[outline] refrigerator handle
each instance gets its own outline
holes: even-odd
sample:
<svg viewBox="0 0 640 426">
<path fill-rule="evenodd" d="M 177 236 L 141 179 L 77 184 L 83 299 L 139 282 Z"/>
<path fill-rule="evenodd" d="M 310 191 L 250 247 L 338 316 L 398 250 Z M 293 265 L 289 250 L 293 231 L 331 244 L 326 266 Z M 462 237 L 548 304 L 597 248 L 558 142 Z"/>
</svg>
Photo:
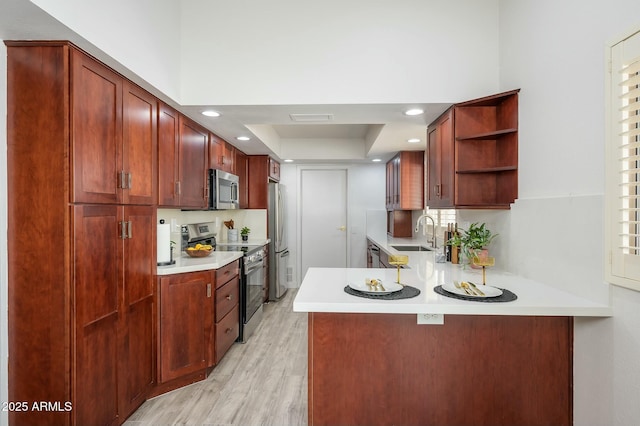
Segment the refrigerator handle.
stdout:
<svg viewBox="0 0 640 426">
<path fill-rule="evenodd" d="M 277 235 L 279 245 L 283 243 L 282 242 L 284 233 L 283 213 L 284 215 L 283 197 L 281 193 L 280 188 L 278 188 L 278 204 L 277 208 L 278 210 L 277 215 L 279 223 L 277 228 L 279 232 L 279 235 Z"/>
<path fill-rule="evenodd" d="M 290 254 L 289 250 L 286 250 L 280 254 L 280 257 L 288 257 Z"/>
</svg>

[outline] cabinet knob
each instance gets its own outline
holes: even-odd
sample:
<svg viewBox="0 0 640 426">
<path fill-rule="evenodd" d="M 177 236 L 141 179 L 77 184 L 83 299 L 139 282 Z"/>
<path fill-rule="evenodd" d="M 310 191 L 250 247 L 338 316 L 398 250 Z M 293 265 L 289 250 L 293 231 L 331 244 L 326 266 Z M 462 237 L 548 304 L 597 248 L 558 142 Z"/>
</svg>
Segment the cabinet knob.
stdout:
<svg viewBox="0 0 640 426">
<path fill-rule="evenodd" d="M 225 330 L 225 334 L 228 334 L 232 332 L 233 330 L 232 328 L 228 328 Z"/>
<path fill-rule="evenodd" d="M 232 299 L 232 295 L 227 295 L 226 298 L 227 300 L 231 301 Z"/>
</svg>

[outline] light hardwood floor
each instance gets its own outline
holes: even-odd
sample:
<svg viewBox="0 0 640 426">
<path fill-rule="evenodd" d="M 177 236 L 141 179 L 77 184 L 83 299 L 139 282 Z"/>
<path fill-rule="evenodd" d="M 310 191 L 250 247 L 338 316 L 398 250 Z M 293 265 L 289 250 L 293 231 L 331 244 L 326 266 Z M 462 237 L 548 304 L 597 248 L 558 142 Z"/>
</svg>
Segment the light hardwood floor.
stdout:
<svg viewBox="0 0 640 426">
<path fill-rule="evenodd" d="M 307 425 L 307 313 L 293 313 L 292 306 L 296 289 L 290 289 L 282 300 L 264 305 L 264 318 L 246 344 L 235 343 L 207 379 L 146 401 L 125 423 L 126 426 L 185 425 L 205 425 L 209 426 L 236 425 L 251 426 L 256 425 Z"/>
</svg>

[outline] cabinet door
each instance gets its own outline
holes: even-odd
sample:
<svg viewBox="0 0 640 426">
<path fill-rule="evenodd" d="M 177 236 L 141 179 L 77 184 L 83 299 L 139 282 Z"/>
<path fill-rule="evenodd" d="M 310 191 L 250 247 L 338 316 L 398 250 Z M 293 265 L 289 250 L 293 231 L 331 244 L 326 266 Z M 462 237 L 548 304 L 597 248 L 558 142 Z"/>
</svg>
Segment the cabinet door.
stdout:
<svg viewBox="0 0 640 426">
<path fill-rule="evenodd" d="M 73 202 L 96 203 L 116 203 L 120 201 L 121 192 L 119 178 L 122 171 L 122 78 L 108 69 L 78 51 L 72 50 L 71 137 Z"/>
<path fill-rule="evenodd" d="M 179 207 L 178 180 L 179 182 L 179 113 L 165 104 L 160 103 L 158 111 L 158 206 Z"/>
<path fill-rule="evenodd" d="M 399 199 L 398 208 L 405 210 L 419 210 L 424 208 L 424 152 L 420 151 L 402 151 L 400 155 L 398 167 L 398 179 Z"/>
<path fill-rule="evenodd" d="M 180 130 L 179 154 L 180 164 L 179 170 L 180 180 L 179 188 L 180 196 L 180 207 L 199 208 L 206 208 L 207 204 L 206 184 L 207 172 L 206 168 L 207 164 L 208 136 L 208 132 L 201 127 L 189 120 L 183 116 L 179 116 Z"/>
<path fill-rule="evenodd" d="M 209 330 L 213 321 L 213 294 L 212 277 L 211 272 L 195 272 L 162 277 L 160 279 L 160 382 L 165 382 L 206 368 L 209 340 Z"/>
<path fill-rule="evenodd" d="M 129 206 L 124 209 L 124 221 L 127 225 L 127 237 L 124 241 L 124 273 L 123 302 L 120 332 L 121 336 L 119 368 L 119 388 L 121 413 L 125 418 L 144 402 L 148 391 L 154 383 L 155 359 L 154 344 L 154 303 L 155 245 L 148 242 L 155 241 L 155 209 L 150 206 Z"/>
<path fill-rule="evenodd" d="M 240 151 L 236 151 L 236 155 L 235 164 L 236 173 L 239 178 L 239 208 L 244 209 L 248 208 L 248 160 L 247 155 Z"/>
<path fill-rule="evenodd" d="M 222 170 L 224 169 L 224 163 L 223 159 L 224 151 L 224 147 L 225 141 L 218 137 L 214 134 L 210 133 L 209 136 L 209 146 L 208 150 L 209 158 L 208 168 Z"/>
<path fill-rule="evenodd" d="M 451 109 L 432 124 L 428 130 L 426 151 L 428 168 L 427 199 L 427 205 L 432 208 L 444 208 L 453 206 L 454 196 L 454 153 L 453 110 Z"/>
<path fill-rule="evenodd" d="M 264 209 L 268 208 L 269 159 L 269 156 L 259 155 L 251 155 L 248 162 L 249 192 L 249 209 Z"/>
<path fill-rule="evenodd" d="M 123 266 L 122 249 L 123 241 L 120 237 L 119 224 L 122 220 L 122 208 L 117 206 L 85 206 L 74 206 L 74 239 L 75 353 L 72 377 L 75 381 L 75 399 L 73 403 L 73 414 L 76 425 L 115 424 L 121 414 L 118 405 L 118 357 L 120 357 L 118 331 Z"/>
<path fill-rule="evenodd" d="M 123 177 L 124 181 L 123 202 L 127 204 L 137 204 L 150 205 L 155 203 L 155 198 L 157 167 L 157 100 L 152 95 L 129 82 L 125 81 L 123 93 Z"/>
<path fill-rule="evenodd" d="M 273 180 L 277 182 L 280 180 L 280 163 L 273 159 L 274 158 L 269 158 L 269 177 Z"/>
</svg>

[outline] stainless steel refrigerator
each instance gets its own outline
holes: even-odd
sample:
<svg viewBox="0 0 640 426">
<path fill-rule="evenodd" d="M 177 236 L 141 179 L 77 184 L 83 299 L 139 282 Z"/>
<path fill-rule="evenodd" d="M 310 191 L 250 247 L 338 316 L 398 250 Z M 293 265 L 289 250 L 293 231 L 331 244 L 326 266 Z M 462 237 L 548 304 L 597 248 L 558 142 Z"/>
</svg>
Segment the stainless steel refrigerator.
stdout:
<svg viewBox="0 0 640 426">
<path fill-rule="evenodd" d="M 285 188 L 282 184 L 276 183 L 269 183 L 268 224 L 268 235 L 271 241 L 269 248 L 269 301 L 277 301 L 287 292 L 287 272 L 289 255 L 286 232 L 285 197 Z"/>
</svg>

